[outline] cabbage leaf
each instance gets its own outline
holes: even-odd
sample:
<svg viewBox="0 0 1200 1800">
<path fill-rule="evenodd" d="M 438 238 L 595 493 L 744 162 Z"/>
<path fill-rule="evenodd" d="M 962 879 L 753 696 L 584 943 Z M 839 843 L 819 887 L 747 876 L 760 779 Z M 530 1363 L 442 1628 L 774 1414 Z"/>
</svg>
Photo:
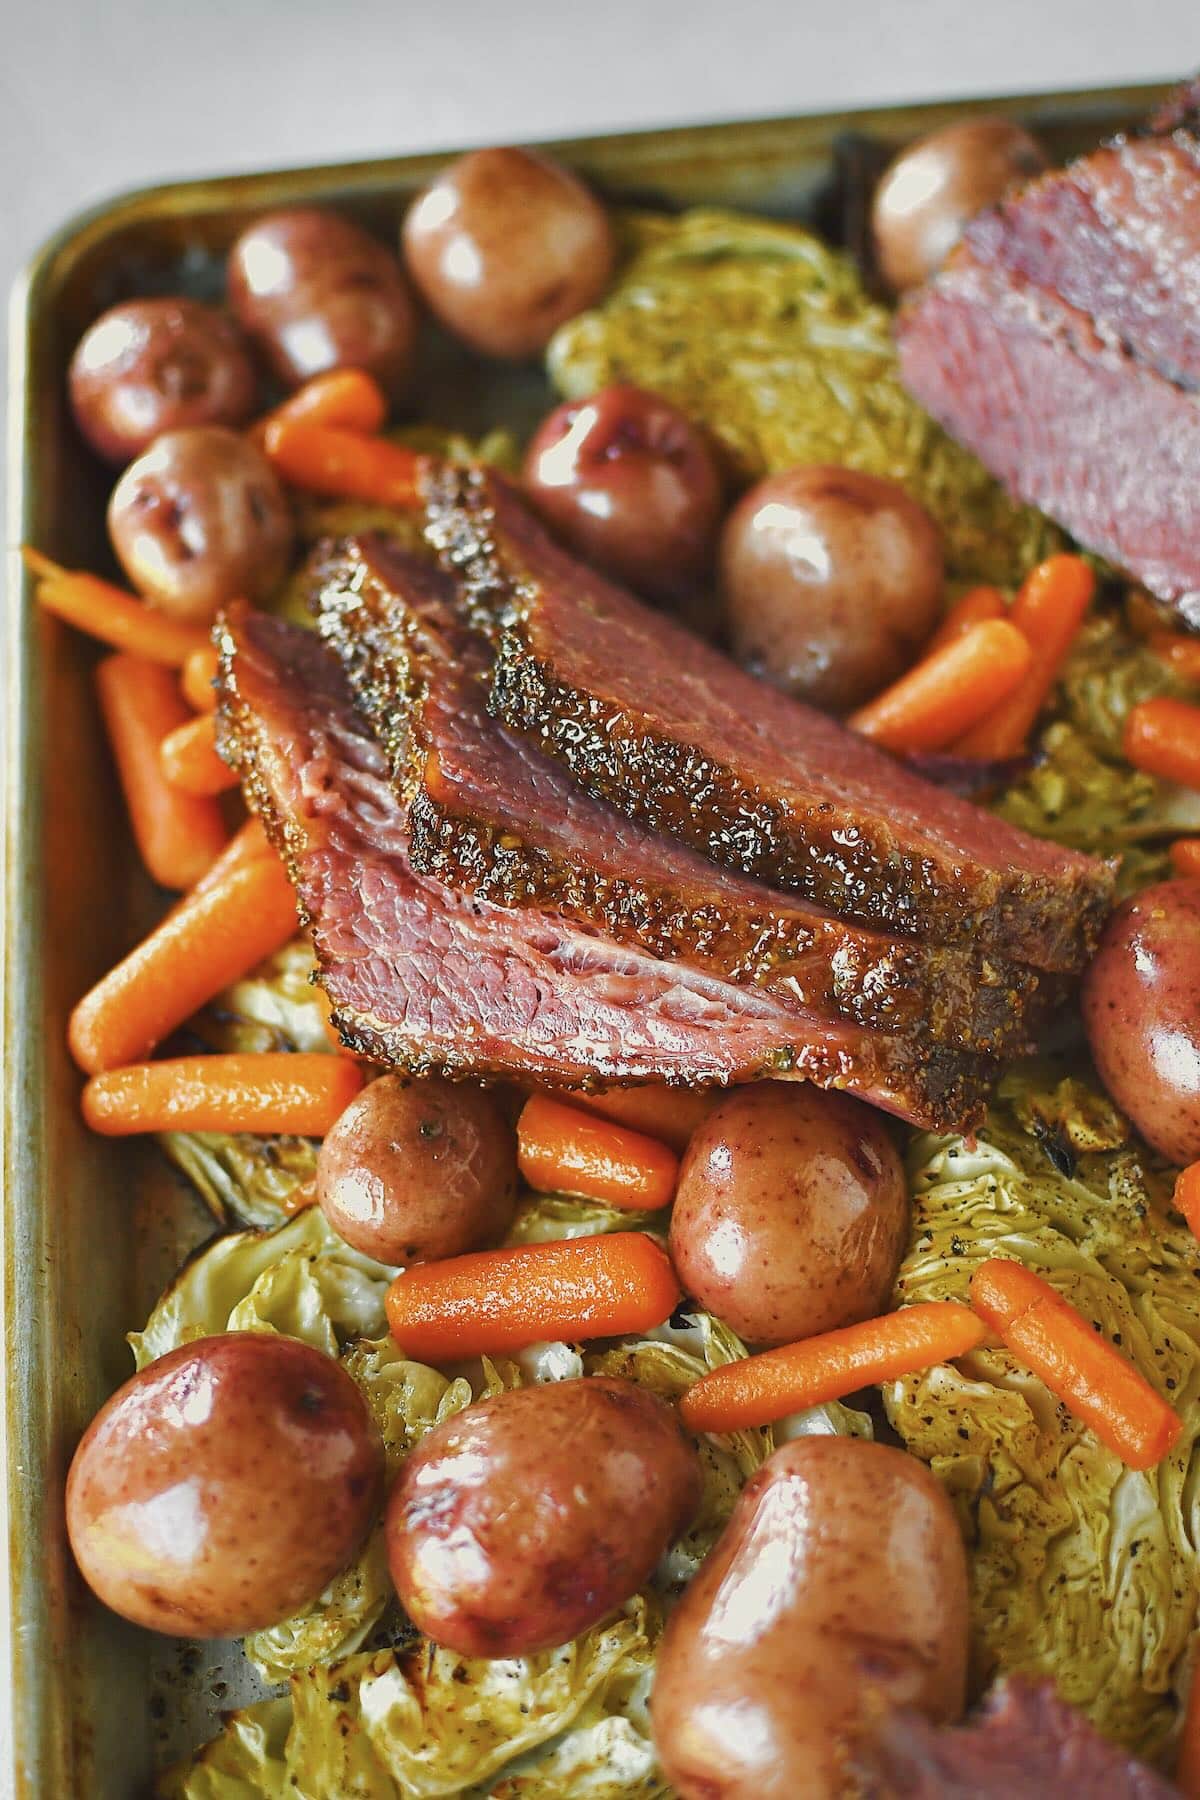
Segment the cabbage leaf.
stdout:
<svg viewBox="0 0 1200 1800">
<path fill-rule="evenodd" d="M 1037 1269 L 1142 1371 L 1185 1422 L 1178 1446 L 1156 1470 L 1132 1472 L 1004 1349 L 991 1349 L 890 1385 L 884 1393 L 889 1419 L 909 1449 L 927 1461 L 958 1506 L 970 1547 L 973 1655 L 977 1681 L 999 1669 L 1053 1676 L 1067 1700 L 1082 1707 L 1104 1732 L 1148 1756 L 1161 1749 L 1177 1715 L 1172 1686 L 1194 1625 L 1200 1577 L 1200 1246 L 1171 1206 L 1171 1176 L 1135 1138 L 1113 1105 L 1078 1073 L 1038 1065 L 1007 1078 L 974 1147 L 961 1138 L 919 1137 L 913 1144 L 914 1231 L 898 1281 L 897 1300 L 966 1299 L 972 1270 L 987 1256 L 1012 1256 Z"/>
<path fill-rule="evenodd" d="M 192 1756 L 163 1773 L 155 1787 L 160 1800 L 293 1800 L 295 1790 L 288 1787 L 285 1754 L 293 1709 L 287 1696 L 259 1702 L 227 1716 L 224 1730 Z"/>
</svg>

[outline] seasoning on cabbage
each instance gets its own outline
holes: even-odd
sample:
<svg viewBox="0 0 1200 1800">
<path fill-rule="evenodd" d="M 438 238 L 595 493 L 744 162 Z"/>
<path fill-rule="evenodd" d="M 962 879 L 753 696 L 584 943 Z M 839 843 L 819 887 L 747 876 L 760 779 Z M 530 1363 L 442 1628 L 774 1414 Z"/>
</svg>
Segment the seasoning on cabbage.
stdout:
<svg viewBox="0 0 1200 1800">
<path fill-rule="evenodd" d="M 1200 1245 L 1171 1208 L 1171 1174 L 1136 1140 L 1112 1103 L 1078 1072 L 1036 1065 L 1007 1077 L 973 1148 L 960 1138 L 919 1137 L 912 1146 L 914 1231 L 897 1287 L 898 1300 L 966 1299 L 971 1273 L 986 1256 L 1012 1256 L 1038 1269 L 1137 1367 L 1180 1413 L 1184 1428 L 1178 1446 L 1156 1470 L 1132 1472 L 1004 1349 L 985 1350 L 891 1385 L 885 1395 L 889 1419 L 909 1449 L 927 1461 L 957 1504 L 970 1544 L 973 1672 L 980 1681 L 998 1669 L 1053 1676 L 1066 1700 L 1081 1707 L 1104 1732 L 1146 1756 L 1161 1751 L 1177 1717 L 1173 1683 L 1195 1624 L 1200 1575 Z"/>
<path fill-rule="evenodd" d="M 942 528 L 949 570 L 955 577 L 1013 585 L 1061 539 L 1055 527 L 1032 509 L 1014 503 L 972 455 L 951 441 L 908 394 L 900 382 L 888 310 L 868 299 L 852 261 L 801 227 L 704 208 L 675 217 L 636 213 L 623 220 L 631 255 L 601 306 L 561 326 L 548 349 L 549 374 L 566 397 L 581 398 L 614 381 L 632 381 L 664 395 L 713 434 L 743 482 L 804 462 L 831 462 L 898 480 L 927 507 Z"/>
</svg>

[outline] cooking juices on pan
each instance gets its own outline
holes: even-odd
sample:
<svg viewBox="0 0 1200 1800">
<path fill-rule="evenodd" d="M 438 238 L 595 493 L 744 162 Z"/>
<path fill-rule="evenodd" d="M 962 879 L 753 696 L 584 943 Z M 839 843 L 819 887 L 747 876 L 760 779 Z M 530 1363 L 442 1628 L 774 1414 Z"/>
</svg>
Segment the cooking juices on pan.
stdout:
<svg viewBox="0 0 1200 1800">
<path fill-rule="evenodd" d="M 1073 1767 L 1111 1796 L 1169 1791 L 1039 1683 L 996 1687 L 975 1722 L 960 1724 L 996 1628 L 982 1541 L 965 1547 L 949 1496 L 967 1491 L 921 1435 L 949 1421 L 987 1473 L 1010 1422 L 975 1446 L 973 1410 L 1016 1382 L 1110 1479 L 1145 1482 L 1144 1511 L 1179 1505 L 1150 1483 L 1194 1454 L 1179 1378 L 1149 1330 L 1100 1332 L 1101 1300 L 1046 1238 L 1108 1166 L 1151 1295 L 1200 1254 L 1168 1209 L 1167 1177 L 1080 1068 L 1072 980 L 1086 969 L 1082 1020 L 1107 1087 L 1162 1158 L 1199 1157 L 1193 878 L 1147 888 L 1104 925 L 1116 888 L 1148 867 L 1097 833 L 1054 831 L 1076 782 L 1133 779 L 1161 838 L 1188 803 L 1158 787 L 1153 745 L 1189 724 L 1187 640 L 1121 641 L 1127 666 L 1157 671 L 1114 721 L 1094 645 L 1119 629 L 1092 567 L 1059 542 L 1014 592 L 959 581 L 931 512 L 885 472 L 823 457 L 737 481 L 703 382 L 692 412 L 623 377 L 549 414 L 516 475 L 381 435 L 418 355 L 419 301 L 479 354 L 554 366 L 623 315 L 620 237 L 598 199 L 547 159 L 508 149 L 463 158 L 413 205 L 398 255 L 347 219 L 305 208 L 257 220 L 232 249 L 227 314 L 187 300 L 125 301 L 84 334 L 69 382 L 80 430 L 119 474 L 108 514 L 113 547 L 138 597 L 30 553 L 45 607 L 109 645 L 97 682 L 139 851 L 177 903 L 75 1010 L 70 1037 L 95 1130 L 173 1133 L 174 1152 L 292 1162 L 261 1229 L 216 1239 L 138 1337 L 139 1371 L 97 1416 L 73 1461 L 66 1506 L 77 1562 L 99 1597 L 137 1623 L 183 1635 L 243 1634 L 254 1667 L 295 1689 L 237 1717 L 217 1748 L 248 1792 L 343 1790 L 308 1698 L 325 1684 L 377 1794 L 410 1792 L 402 1751 L 369 1732 L 368 1681 L 413 1693 L 396 1632 L 417 1631 L 486 1718 L 496 1662 L 523 1684 L 522 1720 L 457 1783 L 479 1793 L 521 1748 L 558 1794 L 585 1793 L 589 1767 L 640 1792 L 734 1796 L 1033 1789 Z M 1186 383 L 1187 309 L 1160 269 L 1158 312 L 1139 310 L 1149 231 L 1108 254 L 1104 291 L 1070 233 L 1137 177 L 1151 213 L 1175 193 L 1185 115 L 967 220 L 1040 165 L 1036 144 L 1004 121 L 947 132 L 897 158 L 875 198 L 878 261 L 896 291 L 925 280 L 965 228 L 965 246 L 905 310 L 901 345 L 917 389 L 967 313 L 980 362 L 1009 352 L 1019 283 L 1043 295 L 1020 319 L 1044 356 L 1088 360 L 1089 443 L 1134 378 L 1177 403 Z M 827 278 L 874 329 L 851 269 L 797 230 L 791 278 Z M 1103 305 L 1130 325 L 1116 362 L 1049 318 Z M 1064 501 L 1062 520 L 1188 610 L 1169 580 Z M 1127 1744 L 1166 1757 L 1170 1708 L 1126 1670 L 1150 1721 L 1118 1727 Z M 1056 1031 L 1077 1061 L 1058 1084 L 1003 1069 Z M 284 999 L 279 961 L 302 928 L 323 1001 Z M 996 810 L 983 810 L 917 772 L 926 754 L 973 769 Z M 236 1041 L 242 987 L 270 996 L 271 1048 Z M 1005 1182 L 1027 1203 L 1050 1184 L 1043 1230 L 1005 1237 Z M 558 1700 L 564 1644 L 582 1669 L 609 1658 L 572 1711 Z M 1061 1674 L 1037 1645 L 991 1659 L 1000 1673 Z M 314 505 L 367 506 L 308 552 Z M 689 292 L 725 294 L 729 227 Z M 922 1218 L 945 1181 L 961 1196 L 947 1238 Z M 984 411 L 963 434 L 1007 474 Z M 167 1776 L 164 1794 L 197 1795 L 198 1762 Z M 1021 443 L 1035 443 L 1047 410 L 1031 389 Z M 1103 759 L 1071 736 L 1094 705 Z M 983 392 L 968 370 L 955 391 L 965 419 Z M 1018 797 L 1046 828 L 1035 836 L 1009 818 Z M 1179 1651 L 1195 1621 L 1175 1580 Z M 870 1442 L 886 1411 L 904 1448 Z M 1052 248 L 1030 220 L 1065 220 Z M 1194 1218 L 1192 1170 L 1174 1203 Z"/>
</svg>

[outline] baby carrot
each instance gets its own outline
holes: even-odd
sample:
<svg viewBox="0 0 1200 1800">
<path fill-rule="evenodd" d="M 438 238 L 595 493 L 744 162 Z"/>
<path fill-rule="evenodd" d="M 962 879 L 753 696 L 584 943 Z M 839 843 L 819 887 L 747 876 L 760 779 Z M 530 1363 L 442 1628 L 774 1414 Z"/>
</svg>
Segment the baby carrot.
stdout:
<svg viewBox="0 0 1200 1800">
<path fill-rule="evenodd" d="M 930 653 L 884 691 L 849 717 L 849 726 L 893 751 L 931 751 L 945 748 L 984 712 L 989 711 L 1011 693 L 1030 667 L 1032 658 L 1028 641 L 1012 622 L 986 619 Z"/>
<path fill-rule="evenodd" d="M 1168 853 L 1174 872 L 1182 876 L 1200 876 L 1200 838 L 1192 837 L 1175 840 L 1169 847 Z"/>
<path fill-rule="evenodd" d="M 1050 558 L 1031 571 L 1017 595 L 1008 617 L 1027 639 L 1032 657 L 1027 673 L 1006 699 L 977 723 L 953 746 L 959 755 L 994 760 L 1023 752 L 1028 738 L 1080 628 L 1095 591 L 1095 578 L 1090 566 L 1077 556 L 1062 554 Z"/>
<path fill-rule="evenodd" d="M 795 1411 L 840 1398 L 865 1386 L 907 1375 L 965 1354 L 982 1343 L 987 1331 L 969 1308 L 951 1301 L 913 1304 L 890 1314 L 822 1334 L 713 1369 L 690 1388 L 679 1404 L 684 1422 L 695 1431 L 721 1432 L 769 1423 Z"/>
<path fill-rule="evenodd" d="M 216 860 L 189 892 L 188 899 L 222 885 L 233 871 L 261 858 L 273 858 L 276 854 L 258 817 L 248 818 L 230 840 Z"/>
<path fill-rule="evenodd" d="M 547 1339 L 572 1341 L 648 1330 L 668 1319 L 682 1296 L 667 1254 L 645 1233 L 631 1232 L 515 1246 L 469 1254 L 406 1268 L 393 1282 L 385 1299 L 390 1332 L 408 1356 L 433 1363 L 485 1354 L 506 1353 Z"/>
<path fill-rule="evenodd" d="M 1181 633 L 1171 632 L 1159 629 L 1151 633 L 1149 640 L 1149 648 L 1184 680 L 1200 684 L 1200 638 Z"/>
<path fill-rule="evenodd" d="M 281 1133 L 322 1137 L 365 1083 L 361 1067 L 350 1060 L 320 1053 L 270 1052 L 196 1056 L 117 1068 L 91 1077 L 83 1092 L 83 1114 L 90 1128 L 104 1135 L 126 1135 L 162 1131 Z"/>
<path fill-rule="evenodd" d="M 948 610 L 939 627 L 926 646 L 924 654 L 929 655 L 962 636 L 974 625 L 990 620 L 1007 618 L 1009 609 L 999 589 L 988 586 L 980 586 L 967 592 Z"/>
<path fill-rule="evenodd" d="M 1180 1420 L 1142 1374 L 1039 1274 L 1014 1260 L 991 1258 L 977 1268 L 971 1282 L 971 1305 L 1012 1351 L 1131 1469 L 1154 1467 L 1172 1448 L 1182 1428 Z"/>
<path fill-rule="evenodd" d="M 181 623 L 125 591 L 91 574 L 65 570 L 33 550 L 24 550 L 25 564 L 41 577 L 35 594 L 38 604 L 77 629 L 116 648 L 171 667 L 181 667 L 191 653 L 207 644 L 207 634 L 202 628 Z"/>
<path fill-rule="evenodd" d="M 1200 706 L 1164 697 L 1142 702 L 1131 709 L 1126 720 L 1123 741 L 1123 753 L 1134 767 L 1165 780 L 1200 789 Z"/>
<path fill-rule="evenodd" d="M 288 878 L 276 858 L 263 856 L 232 870 L 221 884 L 195 890 L 77 1004 L 70 1018 L 68 1038 L 72 1053 L 81 1068 L 92 1074 L 138 1060 L 224 987 L 241 978 L 265 957 L 281 947 L 297 930 L 296 904 Z"/>
<path fill-rule="evenodd" d="M 1185 1714 L 1177 1751 L 1174 1773 L 1175 1784 L 1184 1800 L 1200 1800 L 1200 1656 L 1193 1662 Z"/>
<path fill-rule="evenodd" d="M 270 424 L 265 435 L 266 451 L 278 474 L 289 484 L 326 497 L 351 499 L 408 509 L 417 507 L 420 496 L 420 479 L 428 458 L 377 437 L 372 438 L 354 432 L 284 419 Z"/>
<path fill-rule="evenodd" d="M 183 664 L 180 686 L 184 701 L 198 713 L 211 713 L 216 710 L 217 696 L 214 685 L 218 675 L 219 655 L 215 647 L 206 643 L 191 653 Z"/>
<path fill-rule="evenodd" d="M 540 1093 L 528 1098 L 518 1121 L 518 1167 L 526 1182 L 537 1191 L 567 1193 L 634 1210 L 654 1210 L 671 1202 L 678 1175 L 678 1157 L 661 1141 L 597 1117 Z"/>
<path fill-rule="evenodd" d="M 159 758 L 164 779 L 174 788 L 191 795 L 214 796 L 238 786 L 239 775 L 217 754 L 214 719 L 211 714 L 201 714 L 187 720 L 168 733 L 159 746 Z"/>
<path fill-rule="evenodd" d="M 102 661 L 95 670 L 98 696 L 139 852 L 152 878 L 165 888 L 190 888 L 220 853 L 228 837 L 220 810 L 212 799 L 182 793 L 165 779 L 159 760 L 159 747 L 164 737 L 189 719 L 174 677 L 168 667 L 121 652 Z"/>
<path fill-rule="evenodd" d="M 722 1096 L 722 1090 L 677 1088 L 660 1083 L 649 1083 L 637 1087 L 615 1088 L 596 1093 L 577 1092 L 570 1095 L 571 1104 L 661 1141 L 681 1155 L 697 1127 L 704 1121 Z"/>
<path fill-rule="evenodd" d="M 386 419 L 388 407 L 384 393 L 372 376 L 363 370 L 349 368 L 332 370 L 315 376 L 300 387 L 271 412 L 250 427 L 248 435 L 262 448 L 271 426 L 279 422 L 294 423 L 300 422 L 367 434 L 379 433 Z"/>
<path fill-rule="evenodd" d="M 1176 1179 L 1173 1198 L 1175 1208 L 1182 1213 L 1194 1235 L 1200 1238 L 1200 1162 L 1193 1162 L 1183 1169 Z"/>
</svg>

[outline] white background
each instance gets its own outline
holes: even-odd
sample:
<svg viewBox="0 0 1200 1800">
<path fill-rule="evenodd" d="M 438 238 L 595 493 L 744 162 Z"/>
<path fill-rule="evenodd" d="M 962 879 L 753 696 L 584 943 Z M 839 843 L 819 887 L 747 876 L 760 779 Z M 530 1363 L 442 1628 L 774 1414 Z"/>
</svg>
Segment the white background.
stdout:
<svg viewBox="0 0 1200 1800">
<path fill-rule="evenodd" d="M 105 0 L 10 0 L 0 11 L 0 284 L 4 291 L 37 245 L 78 209 L 127 188 L 179 177 L 391 154 L 438 146 L 527 139 L 610 128 L 758 116 L 898 100 L 1117 84 L 1177 75 L 1200 67 L 1200 8 L 1195 0 L 777 0 L 437 0 L 418 6 L 394 0 Z M 0 1682 L 7 1648 L 0 1581 Z M 8 1736 L 0 1697 L 0 1752 Z M 0 1754 L 0 1794 L 8 1757 Z"/>
</svg>

